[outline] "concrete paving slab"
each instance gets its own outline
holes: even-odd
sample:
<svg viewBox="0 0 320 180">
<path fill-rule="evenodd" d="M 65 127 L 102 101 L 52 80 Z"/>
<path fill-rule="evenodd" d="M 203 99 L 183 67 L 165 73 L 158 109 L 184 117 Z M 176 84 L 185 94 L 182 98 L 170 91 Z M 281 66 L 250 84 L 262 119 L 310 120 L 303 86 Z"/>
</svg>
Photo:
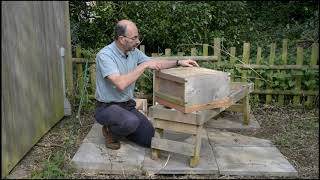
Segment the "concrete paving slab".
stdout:
<svg viewBox="0 0 320 180">
<path fill-rule="evenodd" d="M 217 146 L 223 146 L 240 147 L 244 146 L 248 147 L 252 146 L 257 147 L 274 147 L 274 146 L 270 140 L 266 140 L 264 139 L 246 136 L 240 134 L 224 131 L 219 130 L 215 129 L 210 130 L 212 131 L 208 131 L 208 138 L 209 138 L 212 145 Z"/>
<path fill-rule="evenodd" d="M 268 140 L 245 136 L 239 134 L 217 129 L 203 130 L 202 135 L 202 145 L 200 155 L 200 165 L 194 168 L 189 167 L 189 163 L 190 157 L 170 152 L 161 151 L 161 157 L 157 160 L 151 160 L 150 148 L 145 148 L 128 141 L 121 141 L 121 146 L 120 150 L 113 150 L 105 148 L 104 139 L 101 130 L 102 126 L 96 123 L 86 137 L 72 160 L 73 164 L 79 169 L 89 172 L 101 172 L 109 174 L 178 174 L 222 174 L 226 175 L 267 176 L 297 176 L 297 172 L 273 144 Z M 168 139 L 179 141 L 191 142 L 191 137 L 189 134 L 177 133 L 170 131 L 164 131 L 164 137 Z M 163 168 L 169 155 L 170 155 L 167 165 Z"/>
<path fill-rule="evenodd" d="M 296 177 L 298 174 L 295 169 L 280 152 L 276 147 L 232 147 L 214 146 L 214 152 L 217 162 L 219 169 L 220 174 L 225 175 L 231 175 L 254 176 L 275 176 L 292 177 Z"/>
<path fill-rule="evenodd" d="M 145 158 L 143 162 L 143 169 L 147 175 L 154 174 L 219 174 L 218 167 L 213 154 L 212 148 L 207 138 L 202 138 L 202 143 L 200 155 L 200 161 L 198 166 L 193 168 L 189 166 L 190 157 L 175 153 L 163 151 L 160 151 L 160 156 L 158 160 L 151 159 L 151 151 L 147 150 Z M 167 132 L 163 135 L 168 139 L 182 140 L 176 136 L 177 134 Z M 191 143 L 191 137 L 190 137 L 186 139 L 183 141 L 185 142 Z M 168 159 L 169 153 L 170 154 L 169 161 Z M 186 137 L 186 133 L 185 135 L 184 137 Z"/>
<path fill-rule="evenodd" d="M 250 114 L 250 118 L 249 123 L 248 125 L 244 125 L 243 122 L 243 118 L 242 113 L 228 112 L 222 112 L 217 118 L 213 118 L 208 121 L 205 123 L 204 124 L 204 128 L 208 130 L 209 131 L 212 129 L 216 129 L 235 130 L 256 130 L 260 128 L 260 126 L 253 114 Z"/>
<path fill-rule="evenodd" d="M 144 159 L 146 148 L 140 146 L 128 141 L 121 141 L 121 148 L 118 150 L 112 150 L 105 147 L 104 138 L 101 131 L 102 126 L 96 123 L 92 128 L 86 137 L 83 141 L 83 143 L 78 150 L 72 160 L 72 162 L 76 168 L 84 170 L 88 172 L 101 172 L 109 174 L 142 174 L 141 166 Z"/>
</svg>

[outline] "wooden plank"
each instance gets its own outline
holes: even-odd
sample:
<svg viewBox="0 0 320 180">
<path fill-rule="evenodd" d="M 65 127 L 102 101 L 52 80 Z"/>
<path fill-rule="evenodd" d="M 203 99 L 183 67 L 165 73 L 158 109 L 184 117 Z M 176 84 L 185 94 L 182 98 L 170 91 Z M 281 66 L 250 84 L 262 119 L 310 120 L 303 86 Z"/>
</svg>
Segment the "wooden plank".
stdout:
<svg viewBox="0 0 320 180">
<path fill-rule="evenodd" d="M 312 66 L 316 65 L 319 57 L 319 44 L 317 43 L 313 43 L 312 46 L 312 50 L 311 59 L 310 66 Z M 313 103 L 314 97 L 312 96 L 308 96 L 307 99 L 306 106 L 311 106 Z M 315 87 L 313 86 L 311 86 L 310 89 L 311 90 L 315 89 Z"/>
<path fill-rule="evenodd" d="M 170 109 L 166 108 L 163 106 L 158 104 L 151 107 L 150 108 L 150 116 L 154 118 L 162 119 L 167 120 L 179 122 L 183 123 L 196 125 L 200 125 L 206 122 L 206 121 L 219 114 L 224 109 L 212 109 L 200 111 L 189 113 L 184 113 L 174 109 Z"/>
<path fill-rule="evenodd" d="M 189 163 L 191 167 L 195 167 L 199 164 L 200 158 L 200 153 L 201 145 L 202 135 L 201 137 L 202 126 L 198 126 L 197 129 L 196 135 L 193 136 L 195 143 L 194 153 L 192 158 L 190 159 L 190 163 Z"/>
<path fill-rule="evenodd" d="M 154 92 L 156 99 L 161 99 L 169 102 L 175 104 L 183 106 L 185 105 L 185 103 L 183 99 L 175 96 L 173 96 L 159 92 L 156 91 Z"/>
<path fill-rule="evenodd" d="M 244 125 L 248 125 L 250 120 L 250 105 L 249 103 L 250 95 L 248 92 L 247 95 L 244 97 L 243 102 L 243 123 Z"/>
<path fill-rule="evenodd" d="M 183 60 L 192 59 L 196 61 L 210 61 L 214 62 L 217 61 L 217 57 L 215 56 L 172 56 L 168 57 L 152 57 L 153 60 L 170 60 L 174 61 L 179 60 Z"/>
<path fill-rule="evenodd" d="M 156 71 L 155 73 L 157 78 L 158 77 L 164 79 L 165 79 L 179 83 L 181 83 L 181 85 L 185 85 L 183 84 L 187 81 L 183 78 L 172 75 L 164 73 L 163 73 L 160 71 Z"/>
<path fill-rule="evenodd" d="M 256 64 L 259 65 L 261 64 L 262 60 L 262 49 L 263 48 L 259 47 L 258 46 L 257 51 Z M 256 73 L 255 85 L 255 89 L 259 89 L 261 81 L 257 78 L 259 78 L 261 77 L 257 74 Z M 256 102 L 259 102 L 260 101 L 259 96 L 257 93 L 255 96 L 254 94 L 254 98 Z"/>
<path fill-rule="evenodd" d="M 178 51 L 177 56 L 183 57 L 184 56 L 184 52 L 179 52 Z"/>
<path fill-rule="evenodd" d="M 284 65 L 262 65 L 252 64 L 248 65 L 240 64 L 236 64 L 235 67 L 242 69 L 256 69 L 273 70 L 303 70 L 308 69 L 319 70 L 319 65 Z M 232 67 L 232 65 L 224 63 L 217 63 L 217 66 L 222 67 Z"/>
<path fill-rule="evenodd" d="M 269 65 L 273 65 L 274 64 L 275 56 L 276 47 L 276 43 L 272 43 L 271 45 L 270 52 Z M 266 96 L 266 104 L 270 104 L 272 101 L 272 95 L 268 94 Z M 273 82 L 270 78 L 267 80 L 271 81 L 267 83 L 267 89 L 268 91 L 272 91 L 271 86 L 271 84 L 269 84 Z M 272 71 L 268 71 L 269 74 L 272 74 Z"/>
<path fill-rule="evenodd" d="M 245 65 L 249 64 L 250 54 L 250 43 L 244 43 L 243 48 L 243 60 L 242 60 L 244 64 L 247 64 Z M 241 81 L 243 82 L 247 82 L 247 72 L 246 70 L 242 70 Z"/>
<path fill-rule="evenodd" d="M 219 100 L 214 101 L 209 103 L 192 105 L 187 107 L 179 105 L 169 102 L 166 100 L 159 97 L 156 97 L 157 102 L 158 102 L 163 105 L 170 107 L 171 107 L 185 113 L 189 113 L 197 111 L 212 109 L 217 108 L 227 108 L 232 105 L 231 103 L 231 99 L 226 97 Z"/>
<path fill-rule="evenodd" d="M 151 104 L 155 105 L 156 101 L 155 96 L 155 91 L 158 91 L 159 89 L 159 83 L 158 83 L 159 81 L 155 74 L 157 71 L 153 70 L 152 69 L 153 79 L 153 103 Z M 156 53 L 152 53 L 152 58 L 156 57 L 157 55 Z"/>
<path fill-rule="evenodd" d="M 243 112 L 243 104 L 234 104 L 232 105 L 228 108 L 224 111 L 238 112 Z"/>
<path fill-rule="evenodd" d="M 303 63 L 303 49 L 302 47 L 298 47 L 297 50 L 297 55 L 296 64 L 298 65 L 302 65 Z M 297 76 L 295 82 L 295 89 L 296 91 L 300 91 L 301 87 L 301 76 Z M 294 96 L 293 99 L 293 104 L 298 105 L 296 104 L 300 104 L 300 96 Z"/>
<path fill-rule="evenodd" d="M 157 160 L 158 159 L 160 154 L 160 150 L 158 149 L 151 148 L 151 157 L 153 160 Z M 158 139 L 161 139 L 163 136 L 163 129 L 155 128 L 155 133 L 154 137 Z"/>
<path fill-rule="evenodd" d="M 221 42 L 220 44 L 221 40 L 220 38 L 214 38 L 214 56 L 218 57 L 217 58 L 217 61 L 220 62 L 221 60 Z"/>
<path fill-rule="evenodd" d="M 153 137 L 152 139 L 151 148 L 162 150 L 170 152 L 178 153 L 184 155 L 189 156 L 193 156 L 194 152 L 194 145 L 193 145 L 187 143 L 175 141 L 170 140 L 166 139 L 160 139 Z"/>
<path fill-rule="evenodd" d="M 71 39 L 70 24 L 69 3 L 70 2 L 66 1 L 64 3 L 64 24 L 66 32 L 66 40 L 65 59 L 65 67 L 66 93 L 67 95 L 72 97 L 74 94 L 73 76 L 72 59 L 72 50 Z"/>
<path fill-rule="evenodd" d="M 156 128 L 178 132 L 192 134 L 196 134 L 197 132 L 197 125 L 195 125 L 183 123 L 178 122 L 174 121 L 160 119 L 154 118 L 154 127 Z"/>
<path fill-rule="evenodd" d="M 287 64 L 287 60 L 288 48 L 288 41 L 287 39 L 283 39 L 282 48 L 282 64 L 285 65 Z M 279 95 L 278 98 L 278 104 L 280 105 L 284 105 L 284 95 Z M 281 71 L 282 74 L 286 73 L 284 72 L 286 71 Z M 282 90 L 284 90 L 283 88 Z"/>
<path fill-rule="evenodd" d="M 66 32 L 65 17 L 69 15 L 66 10 L 67 2 L 59 1 L 45 1 L 41 2 L 33 1 L 1 1 L 1 8 L 1 79 L 1 150 L 1 175 L 2 179 L 6 179 L 11 170 L 16 166 L 50 129 L 60 121 L 64 116 L 63 76 L 62 71 L 60 48 L 64 46 L 66 62 L 71 51 Z M 67 71 L 70 64 L 65 66 Z"/>
</svg>

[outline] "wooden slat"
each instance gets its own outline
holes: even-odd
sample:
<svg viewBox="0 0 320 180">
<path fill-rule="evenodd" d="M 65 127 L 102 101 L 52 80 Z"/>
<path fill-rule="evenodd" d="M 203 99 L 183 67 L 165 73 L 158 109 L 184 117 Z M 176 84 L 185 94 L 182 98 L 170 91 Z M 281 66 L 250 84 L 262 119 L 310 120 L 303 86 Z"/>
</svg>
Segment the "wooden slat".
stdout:
<svg viewBox="0 0 320 180">
<path fill-rule="evenodd" d="M 192 59 L 196 61 L 217 61 L 217 57 L 215 56 L 172 56 L 168 57 L 152 57 L 152 59 L 157 60 L 173 60 L 171 61 L 181 60 Z"/>
<path fill-rule="evenodd" d="M 221 40 L 220 38 L 214 38 L 214 56 L 218 57 L 217 58 L 217 61 L 220 62 L 221 60 L 221 42 L 220 44 Z"/>
<path fill-rule="evenodd" d="M 191 48 L 191 56 L 197 56 L 197 49 L 195 48 Z"/>
<path fill-rule="evenodd" d="M 195 125 L 183 123 L 172 121 L 165 120 L 161 119 L 154 118 L 154 127 L 156 128 L 178 132 L 192 134 L 196 134 L 197 132 L 197 126 Z"/>
<path fill-rule="evenodd" d="M 151 148 L 167 151 L 169 152 L 173 152 L 189 156 L 193 156 L 194 152 L 194 145 L 189 144 L 187 143 L 175 141 L 170 140 L 166 139 L 161 139 L 153 137 L 152 139 Z"/>
<path fill-rule="evenodd" d="M 194 152 L 193 156 L 190 161 L 190 165 L 191 167 L 195 167 L 199 164 L 200 158 L 200 153 L 201 145 L 202 135 L 201 137 L 202 126 L 199 126 L 197 129 L 196 135 L 193 136 L 193 140 L 195 141 L 194 145 L 195 144 Z"/>
<path fill-rule="evenodd" d="M 317 43 L 313 43 L 312 48 L 311 60 L 310 65 L 313 66 L 317 64 L 317 61 L 319 57 L 319 44 Z M 315 97 L 309 96 L 308 95 L 306 105 L 309 106 L 311 106 L 313 102 L 314 98 Z M 309 88 L 311 89 L 309 90 L 313 90 L 315 87 L 313 86 Z"/>
<path fill-rule="evenodd" d="M 160 71 L 156 71 L 155 73 L 156 77 L 169 80 L 172 81 L 183 84 L 187 81 L 186 80 L 180 77 L 175 76 L 168 74 L 163 73 Z"/>
<path fill-rule="evenodd" d="M 203 56 L 208 56 L 208 44 L 203 44 Z"/>
<path fill-rule="evenodd" d="M 93 63 L 90 67 L 90 72 L 91 84 L 92 94 L 95 94 L 96 86 L 96 65 L 94 64 Z"/>
<path fill-rule="evenodd" d="M 236 60 L 236 49 L 235 47 L 231 47 L 230 50 L 230 63 L 227 64 L 231 66 L 230 68 L 234 68 L 235 66 L 234 67 Z M 234 78 L 236 74 L 235 75 L 235 71 L 234 74 L 231 74 L 231 80 L 232 82 L 235 81 L 235 78 Z M 219 64 L 218 65 L 219 67 Z"/>
<path fill-rule="evenodd" d="M 250 43 L 244 43 L 243 48 L 243 58 L 242 62 L 245 64 L 249 64 L 250 54 Z M 247 82 L 247 72 L 246 70 L 242 70 L 241 81 L 243 82 Z"/>
<path fill-rule="evenodd" d="M 79 93 L 78 93 L 81 97 L 83 94 L 84 79 L 83 76 L 83 69 L 82 64 L 77 64 L 76 69 L 77 67 L 77 76 L 78 88 L 79 92 L 78 90 Z M 76 48 L 76 57 L 81 57 L 81 48 L 82 47 L 78 46 Z"/>
<path fill-rule="evenodd" d="M 184 100 L 178 97 L 174 96 L 170 96 L 170 95 L 159 92 L 154 91 L 156 92 L 154 92 L 156 98 L 158 99 L 159 98 L 163 100 L 167 101 L 171 103 L 179 105 L 184 106 L 185 104 Z"/>
<path fill-rule="evenodd" d="M 262 49 L 263 48 L 259 47 L 258 46 L 257 51 L 256 64 L 259 65 L 261 64 L 262 60 Z M 255 89 L 259 89 L 259 88 L 261 81 L 257 78 L 260 78 L 260 77 L 257 73 L 256 76 L 257 77 L 255 80 Z M 257 93 L 254 97 L 255 101 L 258 102 L 260 101 L 259 96 Z"/>
<path fill-rule="evenodd" d="M 271 45 L 270 52 L 269 65 L 273 65 L 274 64 L 275 56 L 276 47 L 276 43 L 272 43 Z M 268 94 L 266 96 L 266 104 L 270 104 L 272 100 L 272 95 Z M 273 81 L 270 78 L 267 80 L 271 81 L 267 83 L 267 90 L 272 91 L 271 86 L 271 84 L 269 84 Z M 273 72 L 271 71 L 269 71 L 268 74 L 273 74 Z"/>
<path fill-rule="evenodd" d="M 305 91 L 299 90 L 301 91 L 293 90 L 271 90 L 273 91 L 267 90 L 255 90 L 251 93 L 254 94 L 275 94 L 280 95 L 278 94 L 288 95 L 303 96 L 301 95 L 310 96 L 314 96 L 319 95 L 319 92 L 317 91 Z"/>
<path fill-rule="evenodd" d="M 243 105 L 241 104 L 234 104 L 232 105 L 228 108 L 224 111 L 240 112 L 243 112 Z"/>
<path fill-rule="evenodd" d="M 285 65 L 287 64 L 287 60 L 288 48 L 288 41 L 287 39 L 283 39 L 282 48 L 282 64 Z M 284 105 L 284 95 L 279 95 L 278 98 L 278 104 L 280 105 Z M 284 72 L 286 71 L 281 71 L 282 74 L 286 73 Z"/>
<path fill-rule="evenodd" d="M 232 105 L 231 103 L 231 99 L 227 97 L 213 102 L 202 104 L 200 104 L 189 106 L 186 107 L 181 105 L 175 104 L 159 97 L 156 97 L 157 102 L 166 106 L 171 107 L 185 113 L 189 113 L 197 111 L 212 109 L 217 108 L 227 108 Z"/>
<path fill-rule="evenodd" d="M 206 122 L 206 121 L 219 114 L 224 109 L 216 109 L 204 110 L 191 113 L 187 113 L 187 114 L 174 109 L 168 109 L 159 104 L 151 107 L 150 108 L 150 113 L 151 117 L 160 119 L 167 120 L 184 123 L 188 124 L 199 125 L 200 125 Z"/>
<path fill-rule="evenodd" d="M 303 49 L 302 47 L 298 47 L 297 50 L 297 55 L 296 64 L 298 65 L 302 65 L 303 63 Z M 301 76 L 297 76 L 296 78 L 295 85 L 295 89 L 296 91 L 300 91 L 301 87 Z M 294 96 L 293 99 L 293 104 L 300 104 L 300 96 Z"/>
<path fill-rule="evenodd" d="M 155 160 L 159 158 L 160 152 L 160 150 L 152 148 L 151 149 L 151 158 Z M 155 133 L 154 137 L 158 139 L 161 139 L 163 136 L 163 129 L 155 128 Z"/>
</svg>

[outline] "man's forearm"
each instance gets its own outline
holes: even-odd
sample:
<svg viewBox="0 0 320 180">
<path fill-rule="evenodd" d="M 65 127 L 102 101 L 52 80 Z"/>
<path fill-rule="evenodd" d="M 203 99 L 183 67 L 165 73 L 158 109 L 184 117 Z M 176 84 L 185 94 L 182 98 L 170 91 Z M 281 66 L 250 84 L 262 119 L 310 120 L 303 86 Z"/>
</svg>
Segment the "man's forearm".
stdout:
<svg viewBox="0 0 320 180">
<path fill-rule="evenodd" d="M 160 65 L 161 69 L 165 69 L 169 68 L 176 67 L 176 61 L 170 60 L 158 60 L 158 62 Z"/>
<path fill-rule="evenodd" d="M 127 74 L 121 75 L 112 80 L 113 82 L 120 91 L 121 89 L 121 91 L 127 88 L 127 87 L 138 79 L 144 71 L 146 67 L 145 65 L 141 64 L 140 65 L 139 65 L 132 71 Z"/>
</svg>

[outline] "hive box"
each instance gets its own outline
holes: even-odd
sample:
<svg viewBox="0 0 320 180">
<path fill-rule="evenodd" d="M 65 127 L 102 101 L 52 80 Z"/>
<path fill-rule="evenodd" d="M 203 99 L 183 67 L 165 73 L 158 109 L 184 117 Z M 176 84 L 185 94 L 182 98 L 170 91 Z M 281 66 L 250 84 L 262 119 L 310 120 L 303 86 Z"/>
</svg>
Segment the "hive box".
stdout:
<svg viewBox="0 0 320 180">
<path fill-rule="evenodd" d="M 154 89 L 155 101 L 159 103 L 168 107 L 173 108 L 182 112 L 187 113 L 203 110 L 217 108 L 226 107 L 230 106 L 230 101 L 228 97 L 230 90 L 230 81 L 228 75 L 228 73 L 204 68 L 196 67 L 180 67 L 178 68 L 174 68 L 166 69 L 159 71 L 155 72 L 155 85 Z"/>
</svg>

